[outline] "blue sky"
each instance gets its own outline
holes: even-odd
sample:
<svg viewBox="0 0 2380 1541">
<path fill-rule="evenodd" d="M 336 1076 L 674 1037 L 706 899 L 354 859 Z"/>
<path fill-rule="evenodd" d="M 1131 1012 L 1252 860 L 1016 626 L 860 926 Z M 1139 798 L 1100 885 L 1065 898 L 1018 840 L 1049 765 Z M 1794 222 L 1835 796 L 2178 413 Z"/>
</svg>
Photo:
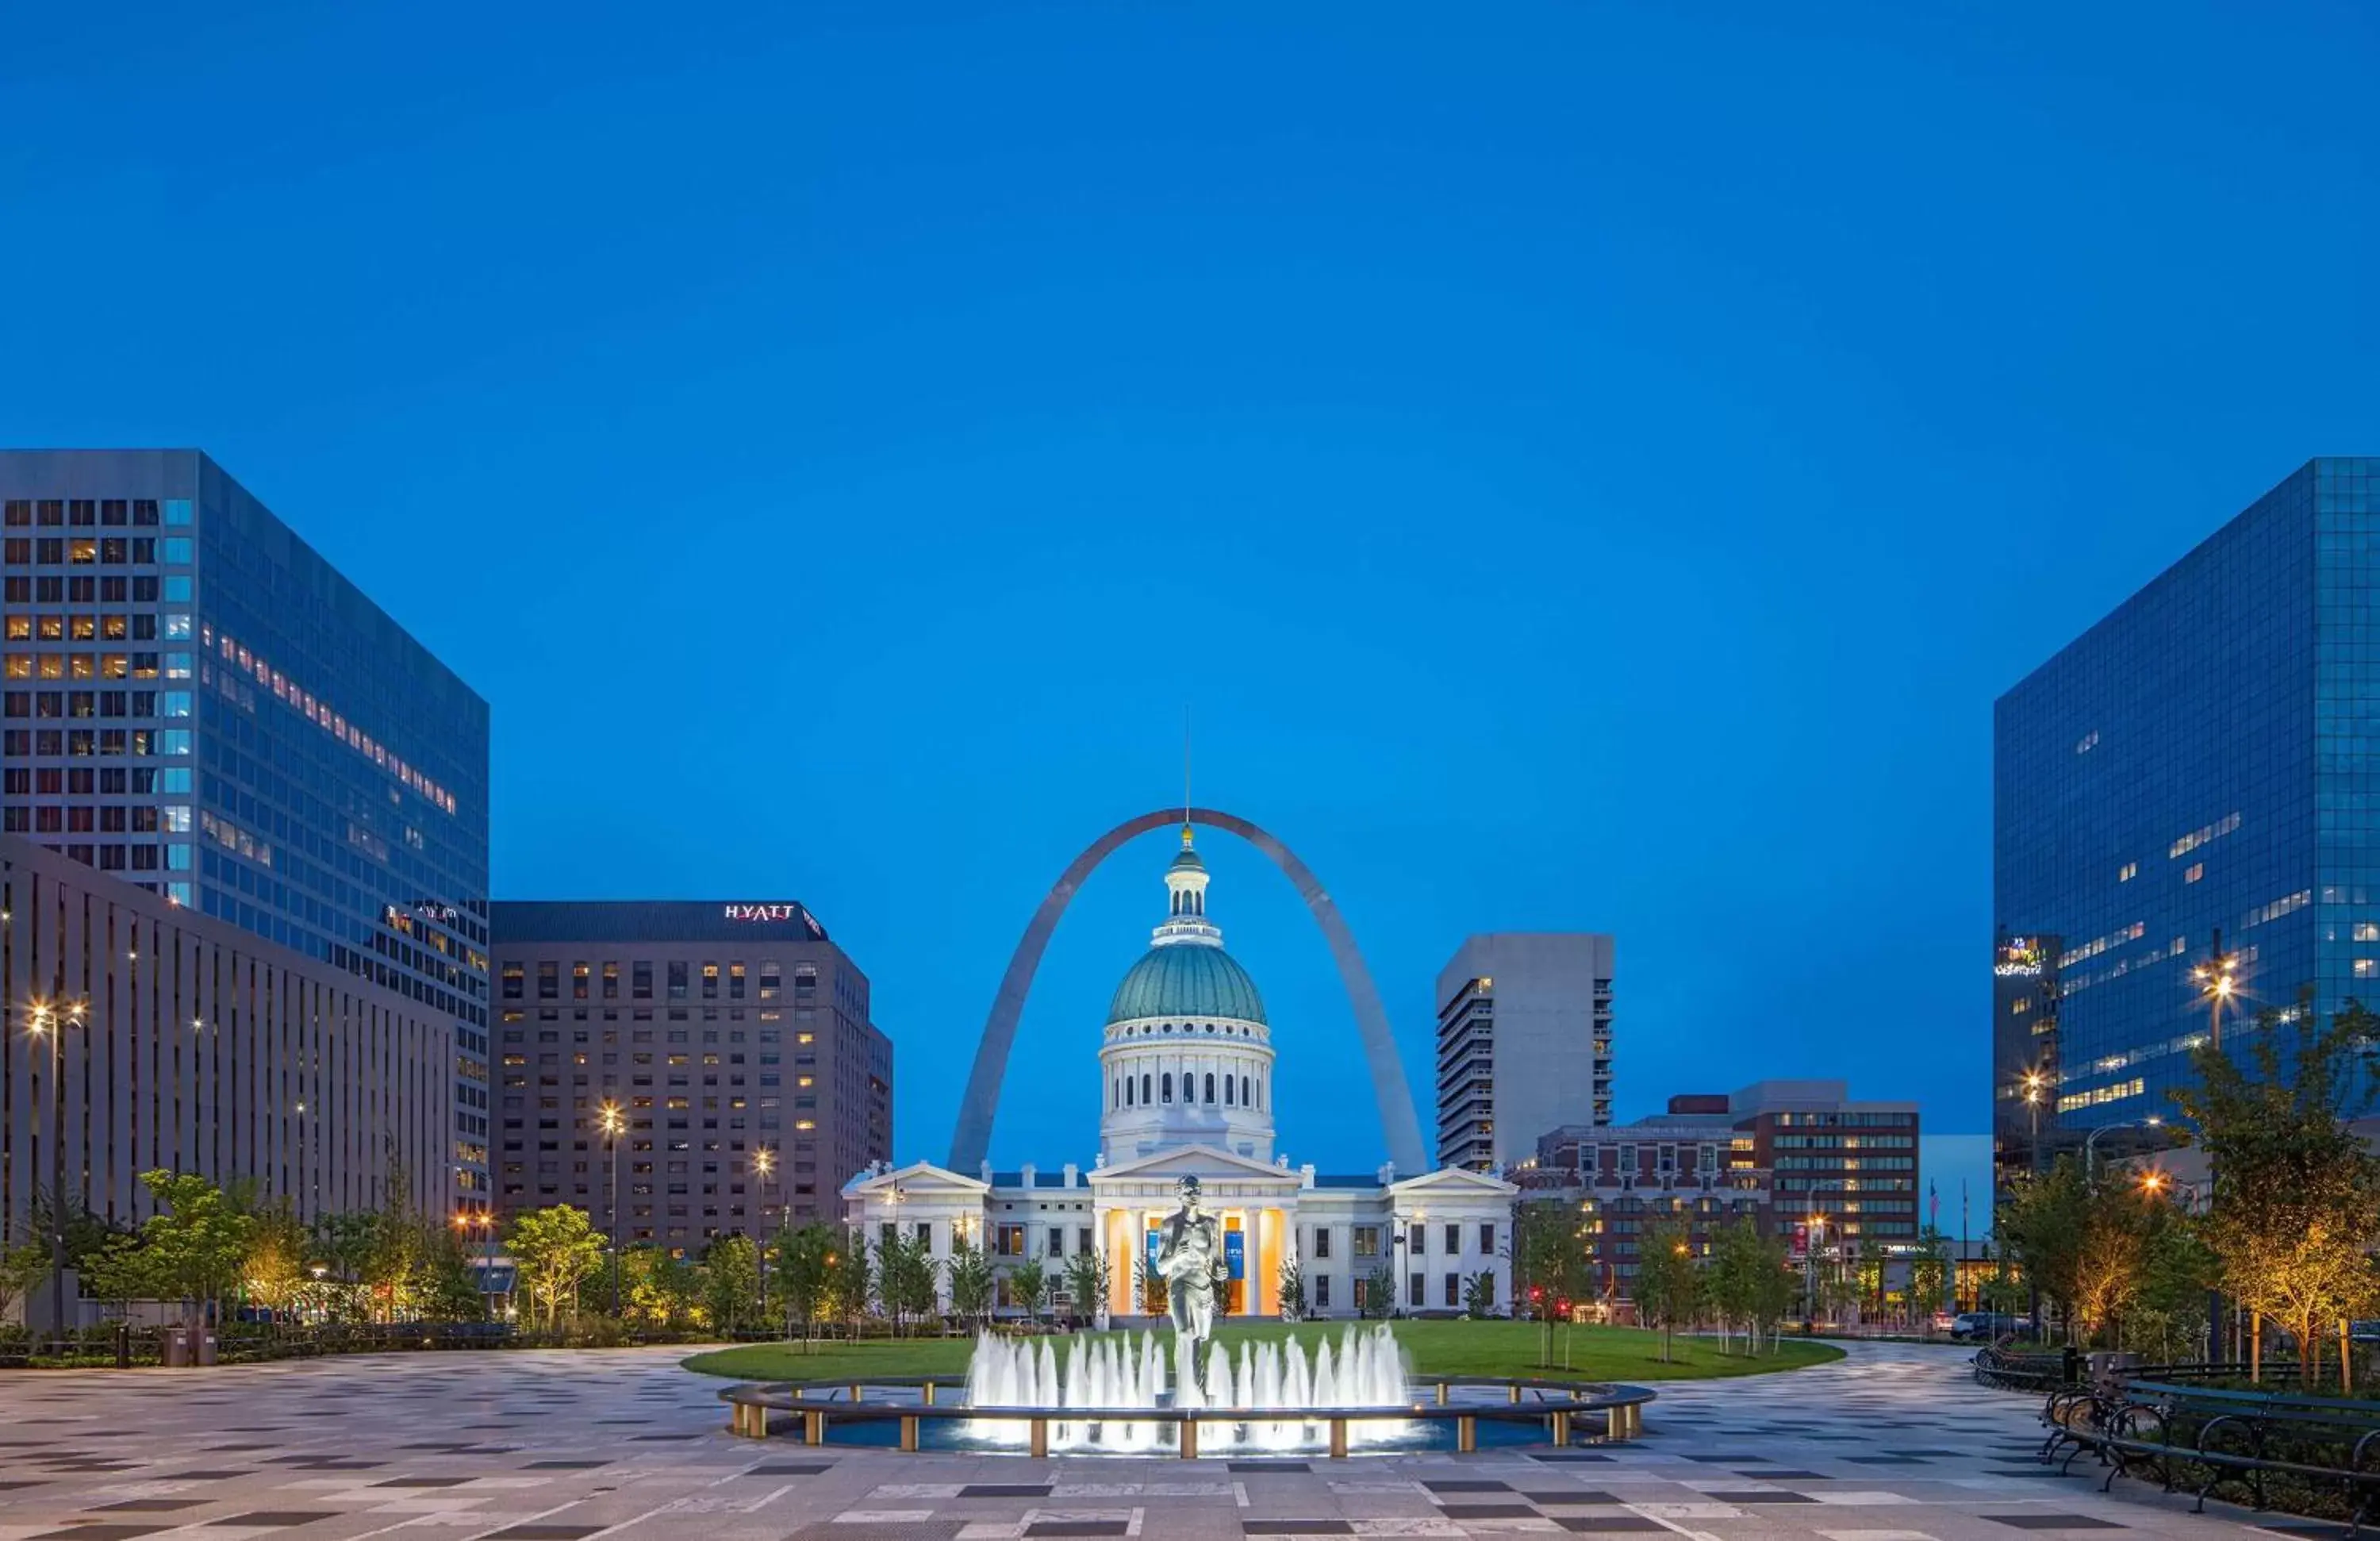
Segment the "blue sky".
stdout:
<svg viewBox="0 0 2380 1541">
<path fill-rule="evenodd" d="M 1471 929 L 1597 928 L 1618 932 L 1621 1112 L 1770 1074 L 1844 1074 L 1862 1096 L 1918 1098 L 1937 1131 L 1985 1127 L 1990 700 L 2058 645 L 2312 454 L 2375 452 L 2374 14 L 2363 6 L 18 6 L 1 25 L 0 441 L 206 447 L 492 701 L 498 894 L 803 898 L 862 962 L 900 1051 L 899 1154 L 940 1156 L 984 1009 L 1034 902 L 1075 851 L 1112 822 L 1178 796 L 1181 713 L 1196 710 L 1199 797 L 1271 827 L 1319 870 L 1358 933 L 1423 1079 L 1434 971 Z M 1162 836 L 1103 869 L 1062 928 L 1027 1016 L 995 1154 L 1053 1162 L 1091 1147 L 1099 1017 L 1160 906 Z M 1269 993 L 1292 1155 L 1361 1170 L 1380 1153 L 1370 1110 L 1344 1092 L 1354 1033 L 1318 934 L 1261 858 L 1214 843 L 1215 915 Z"/>
</svg>

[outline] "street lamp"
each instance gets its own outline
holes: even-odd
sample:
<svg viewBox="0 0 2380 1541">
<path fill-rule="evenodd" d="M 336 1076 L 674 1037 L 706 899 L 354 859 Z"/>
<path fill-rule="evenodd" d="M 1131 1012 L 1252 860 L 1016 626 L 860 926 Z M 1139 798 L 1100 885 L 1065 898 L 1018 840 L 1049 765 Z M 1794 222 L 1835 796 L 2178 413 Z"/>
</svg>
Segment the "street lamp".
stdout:
<svg viewBox="0 0 2380 1541">
<path fill-rule="evenodd" d="M 51 1047 L 52 1156 L 51 1236 L 54 1329 L 63 1340 L 66 1330 L 64 1278 L 67 1263 L 67 1228 L 68 1223 L 64 1156 L 63 1037 L 66 1027 L 82 1025 L 87 1001 L 79 998 L 67 1006 L 62 1023 L 57 1007 L 37 1000 L 31 1003 L 30 1033 L 47 1037 Z"/>
<path fill-rule="evenodd" d="M 2223 1007 L 2238 991 L 2237 971 L 2239 960 L 2237 952 L 2228 952 L 2223 948 L 2220 928 L 2212 931 L 2210 954 L 2206 962 L 2193 967 L 2191 977 L 2209 1007 L 2211 1043 L 2219 1051 L 2221 1048 L 2221 1023 Z"/>
<path fill-rule="evenodd" d="M 759 1280 L 759 1309 L 764 1321 L 768 1311 L 767 1291 L 769 1268 L 769 1220 L 771 1206 L 765 1201 L 765 1188 L 761 1208 L 761 1237 L 757 1250 Z M 772 1176 L 775 1165 L 774 1153 L 761 1148 L 754 1153 L 752 1160 L 756 1173 L 765 1184 Z"/>
<path fill-rule="evenodd" d="M 607 1228 L 611 1256 L 611 1311 L 615 1319 L 619 1317 L 621 1306 L 621 1240 L 619 1227 L 619 1166 L 620 1136 L 625 1127 L 626 1122 L 617 1100 L 606 1099 L 597 1110 L 599 1126 L 607 1142 L 610 1155 L 610 1189 Z"/>
<path fill-rule="evenodd" d="M 2039 1113 L 2042 1102 L 2046 1099 L 2048 1078 L 2042 1071 L 2036 1069 L 2026 1072 L 2022 1077 L 2023 1099 L 2028 1108 L 2030 1125 L 2028 1158 L 2029 1170 L 2035 1173 L 2040 1171 Z"/>
<path fill-rule="evenodd" d="M 1814 1325 L 1815 1315 L 1815 1264 L 1817 1251 L 1822 1242 L 1827 1220 L 1823 1214 L 1814 1212 L 1807 1219 L 1804 1250 L 1805 1272 L 1805 1323 Z"/>
<path fill-rule="evenodd" d="M 2122 1121 L 2103 1125 L 2090 1131 L 2086 1135 L 2084 1143 L 2084 1174 L 2087 1185 L 2094 1176 L 2095 1145 L 2100 1137 L 2110 1131 L 2138 1127 L 2159 1128 L 2164 1123 L 2160 1115 L 2150 1115 L 2141 1119 Z"/>
</svg>

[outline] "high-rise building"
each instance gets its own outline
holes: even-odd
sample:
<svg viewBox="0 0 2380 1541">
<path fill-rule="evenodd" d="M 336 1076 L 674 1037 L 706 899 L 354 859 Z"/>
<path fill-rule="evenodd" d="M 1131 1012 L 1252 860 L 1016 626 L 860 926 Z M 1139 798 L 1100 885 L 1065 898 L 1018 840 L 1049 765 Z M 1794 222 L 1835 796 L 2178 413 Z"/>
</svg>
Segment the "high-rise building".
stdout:
<svg viewBox="0 0 2380 1541">
<path fill-rule="evenodd" d="M 391 991 L 455 1024 L 446 1171 L 412 1173 L 414 1184 L 480 1207 L 487 1192 L 486 941 L 488 720 L 487 704 L 204 454 L 190 450 L 0 451 L 0 578 L 5 578 L 5 784 L 0 784 L 0 826 L 44 847 Z"/>
<path fill-rule="evenodd" d="M 1784 1235 L 1824 1253 L 1913 1244 L 1930 1216 L 1920 1214 L 1920 1114 L 1915 1102 L 1853 1101 L 1840 1081 L 1763 1081 L 1732 1093 L 1672 1096 L 1665 1112 L 1621 1125 L 1572 1125 L 1540 1134 L 1533 1155 L 1508 1173 L 1527 1199 L 1556 1197 L 1578 1203 L 1596 1255 L 1619 1276 L 1621 1295 L 1638 1265 L 1640 1236 L 1652 1224 L 1673 1221 L 1686 1225 L 1691 1245 L 1706 1251 L 1723 1227 L 1751 1218 L 1763 1234 Z"/>
<path fill-rule="evenodd" d="M 504 1210 L 567 1203 L 587 1209 L 606 1233 L 697 1254 L 715 1235 L 772 1233 L 781 1223 L 837 1220 L 843 1182 L 891 1155 L 892 1045 L 871 1023 L 868 980 L 803 905 L 789 902 L 500 902 L 492 906 L 492 951 L 497 975 L 502 1088 L 498 1198 Z M 604 1128 L 607 1110 L 618 1117 L 618 1210 L 613 1205 L 614 1147 Z"/>
<path fill-rule="evenodd" d="M 18 836 L 0 834 L 0 1235 L 12 1244 L 39 1239 L 35 1215 L 82 1210 L 116 1225 L 137 1224 L 154 1211 L 139 1174 L 155 1169 L 257 1182 L 266 1198 L 288 1200 L 301 1216 L 383 1207 L 394 1171 L 416 1210 L 442 1218 L 457 1195 L 446 1177 L 457 1019 L 395 990 L 126 882 Z M 62 1209 L 48 1202 L 55 1186 L 65 1189 Z"/>
<path fill-rule="evenodd" d="M 2035 1120 L 2045 1147 L 2118 1126 L 2099 1153 L 2115 1154 L 2147 1118 L 2172 1112 L 2168 1092 L 2190 1080 L 2189 1053 L 2220 1024 L 2227 1052 L 2254 1043 L 2263 1012 L 2292 1015 L 2301 989 L 2325 1017 L 2351 997 L 2380 998 L 2380 807 L 2369 773 L 2380 712 L 2380 458 L 2322 458 L 2303 466 L 2001 697 L 1995 709 L 1994 806 L 1994 1098 L 1996 1145 L 2003 1171 L 2029 1163 Z M 2207 993 L 2228 965 L 2233 988 L 2219 1002 Z"/>
<path fill-rule="evenodd" d="M 1441 1164 L 1495 1172 L 1533 1154 L 1539 1133 L 1566 1123 L 1606 1124 L 1611 1118 L 1613 937 L 1596 933 L 1491 933 L 1467 938 L 1438 977 L 1438 1159 Z"/>
</svg>

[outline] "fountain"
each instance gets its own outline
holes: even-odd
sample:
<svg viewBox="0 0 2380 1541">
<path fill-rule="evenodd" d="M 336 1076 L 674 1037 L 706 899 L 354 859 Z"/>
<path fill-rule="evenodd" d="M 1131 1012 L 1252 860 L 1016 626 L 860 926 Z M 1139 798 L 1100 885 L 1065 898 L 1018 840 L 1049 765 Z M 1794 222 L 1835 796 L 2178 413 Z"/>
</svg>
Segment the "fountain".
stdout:
<svg viewBox="0 0 2380 1541">
<path fill-rule="evenodd" d="M 1126 1453 L 1160 1449 L 1172 1436 L 1169 1426 L 1132 1415 L 1161 1409 L 1201 1410 L 1205 1442 L 1219 1448 L 1274 1451 L 1313 1448 L 1323 1437 L 1318 1416 L 1334 1412 L 1412 1405 L 1403 1353 L 1388 1327 L 1349 1325 L 1334 1345 L 1329 1336 L 1222 1344 L 1200 1343 L 1207 1356 L 1203 1389 L 1194 1364 L 1172 1363 L 1156 1332 L 1073 1335 L 1065 1340 L 978 1337 L 966 1382 L 970 1408 L 1038 1411 L 1057 1414 L 1049 1426 L 1051 1449 Z M 970 1419 L 967 1435 L 988 1445 L 1024 1445 L 1027 1426 L 1013 1418 Z M 1394 1442 L 1407 1431 L 1404 1419 L 1357 1419 L 1348 1426 L 1351 1444 Z"/>
</svg>

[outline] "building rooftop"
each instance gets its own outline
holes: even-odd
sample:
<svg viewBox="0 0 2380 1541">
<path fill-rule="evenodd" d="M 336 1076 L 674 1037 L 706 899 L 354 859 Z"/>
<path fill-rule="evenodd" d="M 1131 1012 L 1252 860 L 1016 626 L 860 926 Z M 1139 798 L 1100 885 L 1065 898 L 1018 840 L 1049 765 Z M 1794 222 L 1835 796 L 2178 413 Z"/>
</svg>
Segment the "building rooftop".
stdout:
<svg viewBox="0 0 2380 1541">
<path fill-rule="evenodd" d="M 572 942 L 829 940 L 827 930 L 800 902 L 756 900 L 706 901 L 494 901 L 490 905 L 490 938 L 492 946 L 531 942 Z"/>
</svg>

